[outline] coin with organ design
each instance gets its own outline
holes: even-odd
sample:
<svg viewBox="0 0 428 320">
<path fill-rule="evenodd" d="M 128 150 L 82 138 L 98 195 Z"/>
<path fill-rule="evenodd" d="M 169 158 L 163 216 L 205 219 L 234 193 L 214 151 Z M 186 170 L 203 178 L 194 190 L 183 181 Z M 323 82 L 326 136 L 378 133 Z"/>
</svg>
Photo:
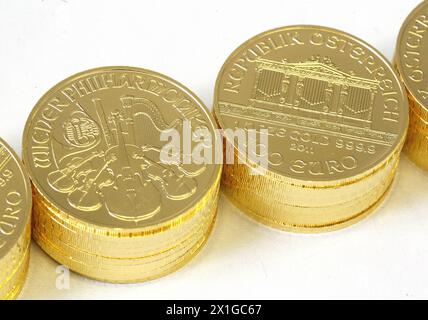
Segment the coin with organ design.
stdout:
<svg viewBox="0 0 428 320">
<path fill-rule="evenodd" d="M 32 205 L 30 181 L 20 161 L 14 151 L 4 141 L 0 139 L 0 232 L 0 299 L 13 299 L 18 296 L 24 284 L 28 270 L 29 256 L 31 237 L 31 209 Z"/>
<path fill-rule="evenodd" d="M 423 169 L 428 170 L 428 79 L 426 73 L 428 65 L 428 2 L 424 1 L 412 11 L 404 22 L 398 37 L 394 61 L 395 66 L 407 90 L 407 94 L 409 101 L 409 113 L 410 119 L 409 130 L 404 150 L 411 160 Z"/>
<path fill-rule="evenodd" d="M 148 70 L 128 67 L 105 67 L 84 72 L 68 78 L 49 91 L 37 104 L 28 119 L 23 138 L 23 157 L 32 182 L 35 202 L 33 227 L 35 240 L 52 257 L 75 271 L 96 279 L 114 282 L 132 282 L 149 280 L 173 271 L 186 262 L 198 251 L 206 240 L 215 219 L 221 166 L 217 164 L 183 161 L 186 150 L 179 147 L 189 143 L 190 151 L 198 143 L 194 140 L 187 141 L 184 133 L 188 128 L 206 130 L 215 138 L 213 120 L 200 100 L 189 90 L 170 78 Z M 178 153 L 174 161 L 166 162 L 160 157 L 167 143 L 161 136 L 173 131 L 178 135 Z"/>
<path fill-rule="evenodd" d="M 235 161 L 224 165 L 222 181 L 227 195 L 236 205 L 261 222 L 281 229 L 303 232 L 326 231 L 346 226 L 362 218 L 371 211 L 383 196 L 392 182 L 408 125 L 407 101 L 402 87 L 390 65 L 382 55 L 366 43 L 344 32 L 320 26 L 289 26 L 265 32 L 245 42 L 228 57 L 217 78 L 214 101 L 214 111 L 217 122 L 224 129 L 242 129 L 246 131 L 267 132 L 267 145 L 260 143 L 267 161 L 267 170 L 262 174 L 254 175 L 254 165 L 226 134 L 225 142 L 234 145 Z"/>
</svg>

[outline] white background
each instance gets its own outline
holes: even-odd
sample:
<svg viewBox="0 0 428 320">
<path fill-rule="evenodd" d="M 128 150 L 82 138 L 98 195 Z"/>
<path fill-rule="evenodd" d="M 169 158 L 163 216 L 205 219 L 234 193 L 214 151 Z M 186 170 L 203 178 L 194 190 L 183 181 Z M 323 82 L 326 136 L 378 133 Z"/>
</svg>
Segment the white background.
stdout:
<svg viewBox="0 0 428 320">
<path fill-rule="evenodd" d="M 399 29 L 406 15 L 418 4 L 419 0 L 381 0 L 335 1 L 331 0 L 241 1 L 87 1 L 70 0 L 58 1 L 0 0 L 0 135 L 19 152 L 21 148 L 21 136 L 27 116 L 40 96 L 59 81 L 79 71 L 104 65 L 127 65 L 145 67 L 168 75 L 186 85 L 211 106 L 216 76 L 225 59 L 239 45 L 252 36 L 272 28 L 292 24 L 319 24 L 341 29 L 366 40 L 391 59 Z M 25 299 L 102 298 L 177 299 L 246 298 L 428 298 L 428 175 L 403 157 L 392 191 L 382 206 L 369 218 L 350 228 L 337 232 L 312 236 L 284 233 L 257 224 L 242 214 L 222 196 L 220 201 L 218 222 L 211 238 L 201 253 L 184 268 L 171 275 L 149 283 L 130 285 L 113 285 L 96 282 L 72 273 L 70 290 L 56 290 L 56 264 L 33 243 L 29 276 L 21 297 Z"/>
</svg>

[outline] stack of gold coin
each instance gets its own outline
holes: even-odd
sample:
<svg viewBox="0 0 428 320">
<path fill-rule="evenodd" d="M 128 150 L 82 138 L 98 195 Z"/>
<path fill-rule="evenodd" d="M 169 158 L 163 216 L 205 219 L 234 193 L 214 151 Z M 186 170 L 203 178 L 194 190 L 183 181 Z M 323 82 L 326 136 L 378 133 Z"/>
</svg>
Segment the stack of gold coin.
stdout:
<svg viewBox="0 0 428 320">
<path fill-rule="evenodd" d="M 28 270 L 31 235 L 31 208 L 32 204 L 30 183 L 27 174 L 23 171 L 23 167 L 14 151 L 0 138 L 0 206 L 1 210 L 0 219 L 0 299 L 13 299 L 17 297 L 21 290 L 24 284 Z"/>
<path fill-rule="evenodd" d="M 407 94 L 409 102 L 409 130 L 404 150 L 411 160 L 423 169 L 428 170 L 428 91 L 426 71 L 428 67 L 428 41 L 427 37 L 428 27 L 428 2 L 424 1 L 412 11 L 405 21 L 399 34 L 394 60 L 394 64 L 407 90 Z"/>
<path fill-rule="evenodd" d="M 268 31 L 254 37 L 243 44 L 231 54 L 223 66 L 217 78 L 214 101 L 214 111 L 217 122 L 225 130 L 225 163 L 222 179 L 226 195 L 242 210 L 263 223 L 284 230 L 302 232 L 319 232 L 341 228 L 357 221 L 368 214 L 385 195 L 394 178 L 408 123 L 408 106 L 404 91 L 391 66 L 381 54 L 364 42 L 344 32 L 320 26 L 291 26 Z M 235 142 L 238 131 L 246 133 L 245 143 Z"/>
<path fill-rule="evenodd" d="M 208 133 L 216 139 L 214 121 L 202 103 L 192 92 L 168 77 L 148 70 L 126 67 L 105 67 L 84 72 L 68 78 L 49 91 L 37 104 L 28 119 L 23 138 L 23 157 L 32 182 L 34 198 L 33 221 L 33 238 L 51 257 L 75 271 L 92 278 L 110 282 L 136 282 L 150 280 L 172 272 L 190 260 L 207 240 L 215 220 L 221 169 L 221 164 L 194 161 L 188 154 L 200 145 L 192 136 L 199 129 Z"/>
</svg>

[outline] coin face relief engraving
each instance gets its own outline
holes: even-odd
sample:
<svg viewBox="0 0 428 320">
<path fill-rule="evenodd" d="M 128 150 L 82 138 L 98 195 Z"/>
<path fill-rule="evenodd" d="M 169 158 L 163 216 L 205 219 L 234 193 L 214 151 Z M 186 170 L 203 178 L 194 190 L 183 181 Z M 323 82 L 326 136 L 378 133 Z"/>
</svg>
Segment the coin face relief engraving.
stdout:
<svg viewBox="0 0 428 320">
<path fill-rule="evenodd" d="M 347 124 L 359 127 L 370 127 L 374 98 L 378 88 L 379 82 L 351 76 L 323 63 L 313 62 L 293 63 L 279 63 L 258 59 L 256 69 L 257 73 L 253 101 L 263 103 L 257 107 L 275 111 L 281 111 L 290 114 L 296 113 L 307 118 L 342 124 Z"/>
<path fill-rule="evenodd" d="M 87 117 L 87 115 L 83 112 L 75 112 L 70 119 L 64 123 L 64 136 L 67 142 L 71 145 L 78 147 L 89 147 L 96 143 L 100 134 L 99 128 L 95 122 Z"/>
<path fill-rule="evenodd" d="M 162 196 L 178 200 L 188 198 L 196 192 L 197 184 L 195 179 L 191 176 L 179 165 L 168 166 L 158 163 L 157 149 L 151 147 L 149 141 L 144 141 L 144 137 L 137 135 L 135 127 L 142 127 L 141 116 L 147 116 L 156 130 L 161 130 L 177 126 L 181 123 L 177 121 L 171 124 L 166 123 L 156 105 L 148 99 L 131 96 L 122 96 L 118 102 L 118 108 L 114 108 L 110 113 L 106 113 L 101 98 L 93 99 L 93 106 L 95 110 L 96 118 L 102 129 L 104 141 L 98 144 L 96 148 L 90 148 L 99 134 L 99 130 L 95 120 L 91 120 L 84 110 L 78 112 L 87 116 L 80 118 L 72 118 L 64 127 L 70 146 L 82 147 L 87 145 L 86 152 L 69 153 L 61 159 L 57 159 L 58 169 L 49 173 L 47 178 L 49 183 L 54 190 L 62 193 L 66 193 L 69 204 L 78 210 L 87 211 L 95 211 L 104 206 L 109 214 L 118 219 L 134 221 L 149 219 L 161 210 L 162 202 Z M 82 143 L 76 145 L 77 140 Z M 204 171 L 198 170 L 199 174 Z"/>
<path fill-rule="evenodd" d="M 341 179 L 359 174 L 381 162 L 401 140 L 407 124 L 407 106 L 402 88 L 388 63 L 377 53 L 353 37 L 332 29 L 307 26 L 295 26 L 270 31 L 255 37 L 244 44 L 231 55 L 224 65 L 216 82 L 215 113 L 222 128 L 252 128 L 269 130 L 269 157 L 270 169 L 296 179 L 322 180 Z M 291 37 L 299 41 L 285 41 Z"/>
<path fill-rule="evenodd" d="M 206 189 L 210 179 L 218 168 L 205 164 L 161 163 L 160 158 L 161 147 L 165 143 L 160 141 L 161 131 L 173 128 L 181 132 L 184 119 L 189 120 L 196 126 L 205 126 L 213 131 L 208 117 L 194 99 L 167 78 L 142 72 L 115 71 L 110 73 L 95 69 L 92 78 L 101 83 L 103 79 L 114 77 L 117 88 L 111 83 L 104 83 L 103 89 L 82 92 L 74 89 L 90 76 L 70 80 L 67 84 L 57 88 L 52 96 L 48 93 L 46 105 L 53 107 L 49 101 L 54 101 L 62 107 L 48 111 L 50 122 L 42 132 L 38 128 L 43 126 L 43 108 L 34 111 L 34 118 L 27 131 L 30 138 L 29 151 L 36 155 L 30 159 L 31 166 L 36 174 L 46 173 L 46 182 L 40 181 L 39 187 L 52 198 L 80 218 L 96 223 L 125 227 L 131 227 L 161 221 L 171 215 L 177 214 L 180 208 L 185 208 L 193 202 L 199 193 Z M 119 85 L 120 81 L 130 81 L 130 76 L 138 78 L 139 84 L 127 82 Z"/>
<path fill-rule="evenodd" d="M 0 228 L 0 258 L 7 254 L 8 250 L 14 246 L 24 231 L 29 219 L 31 208 L 31 193 L 28 178 L 24 173 L 18 161 L 17 157 L 5 143 L 0 138 Z"/>
</svg>

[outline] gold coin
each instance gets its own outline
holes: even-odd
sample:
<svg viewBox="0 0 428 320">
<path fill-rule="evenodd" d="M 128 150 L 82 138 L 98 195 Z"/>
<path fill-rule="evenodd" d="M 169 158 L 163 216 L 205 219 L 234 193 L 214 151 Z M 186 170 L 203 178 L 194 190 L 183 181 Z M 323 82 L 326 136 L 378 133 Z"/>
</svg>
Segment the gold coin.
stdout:
<svg viewBox="0 0 428 320">
<path fill-rule="evenodd" d="M 138 259 L 150 255 L 160 255 L 177 245 L 194 231 L 195 239 L 209 232 L 208 228 L 196 228 L 201 225 L 212 225 L 216 214 L 210 214 L 216 206 L 221 169 L 220 164 L 198 163 L 183 160 L 189 150 L 193 150 L 198 141 L 187 140 L 186 130 L 202 129 L 210 133 L 215 145 L 214 121 L 200 100 L 184 86 L 165 76 L 149 70 L 129 67 L 105 67 L 82 72 L 61 82 L 44 95 L 33 109 L 26 124 L 23 141 L 23 158 L 33 184 L 35 197 L 34 228 L 37 233 L 36 240 L 42 248 L 63 264 L 64 260 L 58 252 L 62 252 L 72 270 L 94 278 L 115 282 L 130 282 L 150 279 L 163 275 L 165 270 L 175 270 L 174 266 L 162 267 L 162 262 L 171 263 L 168 259 L 159 259 L 158 270 L 141 268 L 131 272 L 121 266 L 110 268 L 108 273 L 103 273 L 105 259 L 97 260 L 100 264 L 89 269 L 75 263 L 78 254 L 126 260 Z M 160 137 L 172 131 L 178 134 L 178 159 L 168 162 L 161 159 L 167 142 Z"/>
<path fill-rule="evenodd" d="M 0 139 L 0 208 L 1 212 L 0 219 L 0 299 L 14 299 L 20 292 L 24 284 L 28 268 L 29 251 L 29 247 L 31 239 L 31 225 L 30 221 L 32 204 L 30 183 L 27 175 L 24 170 L 18 157 L 12 149 L 4 141 Z"/>
<path fill-rule="evenodd" d="M 232 53 L 224 64 L 217 78 L 214 100 L 214 111 L 217 122 L 224 129 L 254 129 L 258 134 L 264 129 L 268 129 L 268 169 L 265 175 L 250 175 L 247 165 L 225 164 L 223 178 L 227 194 L 250 214 L 272 220 L 271 213 L 275 212 L 275 222 L 269 224 L 287 230 L 303 232 L 323 231 L 341 227 L 355 221 L 381 198 L 392 179 L 388 177 L 394 174 L 397 161 L 394 156 L 400 153 L 408 125 L 408 103 L 401 84 L 387 60 L 377 51 L 361 40 L 341 31 L 319 26 L 289 26 L 265 32 L 247 41 Z M 254 192 L 245 196 L 244 189 L 258 190 L 259 200 L 251 200 Z M 242 158 L 245 163 L 245 155 L 235 146 L 235 158 Z M 378 191 L 365 198 L 360 196 L 369 189 Z M 296 208 L 311 208 L 309 212 L 296 213 Z M 339 200 L 345 206 L 337 206 Z"/>
<path fill-rule="evenodd" d="M 428 28 L 428 2 L 424 1 L 411 12 L 403 24 L 398 37 L 394 61 L 395 66 L 406 88 L 410 104 L 410 115 L 409 132 L 404 150 L 411 160 L 423 169 L 428 170 L 428 149 L 427 145 L 428 135 L 425 124 L 428 120 L 428 89 L 426 75 L 426 70 L 428 66 L 428 56 L 426 53 L 428 49 L 428 43 L 426 35 Z"/>
</svg>

